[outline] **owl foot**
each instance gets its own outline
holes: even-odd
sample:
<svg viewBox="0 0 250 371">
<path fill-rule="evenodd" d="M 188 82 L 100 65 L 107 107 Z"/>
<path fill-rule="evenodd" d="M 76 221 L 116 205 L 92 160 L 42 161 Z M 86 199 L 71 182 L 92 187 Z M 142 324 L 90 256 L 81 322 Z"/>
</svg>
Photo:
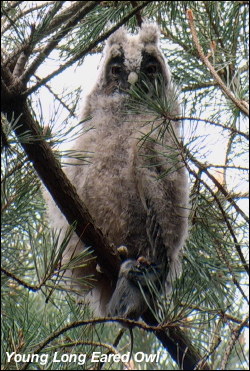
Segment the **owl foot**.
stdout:
<svg viewBox="0 0 250 371">
<path fill-rule="evenodd" d="M 128 257 L 128 250 L 126 246 L 123 245 L 119 247 L 118 246 L 117 251 L 122 261 L 125 261 Z"/>
</svg>

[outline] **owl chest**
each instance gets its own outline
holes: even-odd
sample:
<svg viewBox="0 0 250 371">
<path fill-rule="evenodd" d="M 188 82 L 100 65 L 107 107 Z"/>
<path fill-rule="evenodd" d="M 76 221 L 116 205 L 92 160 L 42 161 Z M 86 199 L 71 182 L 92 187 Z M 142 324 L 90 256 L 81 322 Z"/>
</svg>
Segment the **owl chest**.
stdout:
<svg viewBox="0 0 250 371">
<path fill-rule="evenodd" d="M 85 166 L 82 174 L 78 176 L 78 181 L 82 184 L 78 186 L 78 192 L 98 226 L 108 238 L 110 242 L 117 246 L 124 244 L 133 244 L 133 236 L 139 232 L 140 237 L 145 234 L 144 228 L 146 215 L 141 203 L 135 180 L 135 170 L 136 144 L 134 140 L 121 138 L 113 138 L 109 141 L 108 137 L 102 144 L 98 142 L 92 147 L 93 156 L 89 165 Z"/>
</svg>

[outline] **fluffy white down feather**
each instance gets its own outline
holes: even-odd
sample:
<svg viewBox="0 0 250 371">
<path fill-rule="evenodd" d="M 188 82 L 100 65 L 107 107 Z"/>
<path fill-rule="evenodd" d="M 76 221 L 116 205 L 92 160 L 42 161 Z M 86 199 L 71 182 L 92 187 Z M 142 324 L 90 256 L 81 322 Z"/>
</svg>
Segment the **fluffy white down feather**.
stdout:
<svg viewBox="0 0 250 371">
<path fill-rule="evenodd" d="M 102 68 L 95 87 L 85 101 L 82 118 L 91 117 L 85 124 L 86 132 L 73 143 L 72 149 L 86 151 L 91 154 L 90 163 L 68 166 L 64 169 L 93 218 L 96 224 L 106 236 L 109 242 L 116 247 L 124 245 L 128 248 L 128 257 L 134 259 L 143 256 L 157 263 L 168 262 L 168 275 L 163 275 L 168 291 L 171 286 L 170 282 L 181 272 L 180 253 L 187 235 L 188 221 L 188 183 L 186 171 L 173 154 L 175 146 L 173 138 L 167 129 L 162 143 L 153 140 L 143 143 L 139 140 L 159 124 L 154 114 L 145 113 L 137 114 L 124 109 L 128 96 L 118 89 L 116 85 L 119 76 L 113 79 L 112 73 L 119 75 L 120 71 L 116 64 L 110 65 L 112 60 L 122 59 L 124 76 L 134 76 L 139 74 L 145 55 L 153 56 L 165 82 L 165 89 L 167 100 L 172 101 L 169 116 L 178 114 L 179 108 L 169 69 L 158 46 L 159 35 L 158 26 L 146 23 L 136 36 L 128 35 L 126 28 L 121 28 L 109 38 L 106 45 Z M 79 287 L 86 300 L 91 302 L 97 313 L 106 314 L 105 310 L 115 288 L 115 284 L 97 271 L 94 263 L 89 266 L 71 272 L 73 285 L 73 278 L 93 274 L 96 279 L 95 288 L 86 290 L 85 286 Z M 56 229 L 66 230 L 68 224 L 50 196 L 45 194 L 48 207 L 48 216 L 51 226 Z M 64 256 L 64 262 L 85 248 L 75 234 L 71 239 Z M 171 122 L 175 136 L 179 138 L 179 122 Z M 156 140 L 157 129 L 149 135 Z M 134 83 L 136 79 L 127 82 Z M 164 177 L 160 176 L 164 171 Z"/>
</svg>

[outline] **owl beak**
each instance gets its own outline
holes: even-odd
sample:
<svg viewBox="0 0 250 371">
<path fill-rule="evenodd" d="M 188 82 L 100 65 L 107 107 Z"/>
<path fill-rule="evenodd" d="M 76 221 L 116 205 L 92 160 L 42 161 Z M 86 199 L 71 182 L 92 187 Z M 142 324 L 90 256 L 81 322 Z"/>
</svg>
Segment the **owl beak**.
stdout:
<svg viewBox="0 0 250 371">
<path fill-rule="evenodd" d="M 133 85 L 134 84 L 138 81 L 138 74 L 135 72 L 130 72 L 128 76 L 128 80 L 127 80 L 129 84 Z"/>
<path fill-rule="evenodd" d="M 130 72 L 128 75 L 126 74 L 123 75 L 119 85 L 118 87 L 119 91 L 123 93 L 124 94 L 128 94 L 128 93 L 131 88 L 138 80 L 138 74 L 135 72 Z"/>
</svg>

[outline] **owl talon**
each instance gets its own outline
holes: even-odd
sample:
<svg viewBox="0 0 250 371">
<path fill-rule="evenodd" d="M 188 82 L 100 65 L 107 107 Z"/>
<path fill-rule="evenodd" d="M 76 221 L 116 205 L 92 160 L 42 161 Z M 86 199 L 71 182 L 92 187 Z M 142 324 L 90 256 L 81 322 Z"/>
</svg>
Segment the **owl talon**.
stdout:
<svg viewBox="0 0 250 371">
<path fill-rule="evenodd" d="M 96 272 L 100 273 L 104 273 L 103 272 L 99 264 L 97 264 L 96 267 Z"/>
<path fill-rule="evenodd" d="M 148 266 L 151 265 L 151 261 L 145 257 L 143 256 L 141 256 L 137 259 L 138 267 L 142 265 L 144 266 Z"/>
<path fill-rule="evenodd" d="M 118 253 L 122 261 L 125 261 L 128 257 L 128 251 L 127 247 L 122 245 L 123 246 L 118 247 L 117 250 Z"/>
</svg>

